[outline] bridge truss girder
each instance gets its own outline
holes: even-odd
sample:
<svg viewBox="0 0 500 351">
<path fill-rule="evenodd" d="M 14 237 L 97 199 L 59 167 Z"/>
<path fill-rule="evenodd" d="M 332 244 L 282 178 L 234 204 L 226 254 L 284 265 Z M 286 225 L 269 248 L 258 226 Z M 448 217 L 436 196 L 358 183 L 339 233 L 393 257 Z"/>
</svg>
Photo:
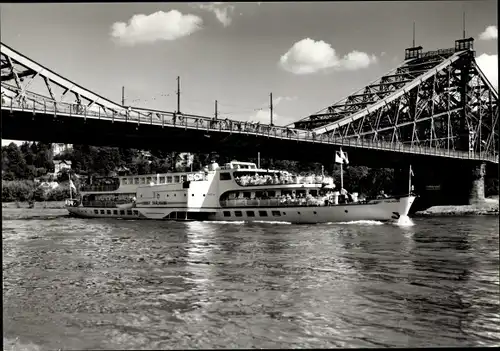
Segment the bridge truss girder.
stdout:
<svg viewBox="0 0 500 351">
<path fill-rule="evenodd" d="M 485 80 L 476 64 L 471 62 L 465 55 L 444 70 L 436 71 L 429 79 L 422 81 L 414 88 L 405 92 L 398 98 L 366 114 L 362 118 L 356 119 L 335 129 L 331 132 L 334 136 L 346 138 L 363 138 L 375 141 L 380 140 L 426 147 L 466 151 L 495 155 L 498 151 L 499 136 L 498 131 L 498 97 L 496 93 Z"/>
<path fill-rule="evenodd" d="M 498 121 L 498 93 L 481 71 L 474 59 L 474 52 L 470 50 L 455 52 L 451 49 L 425 53 L 417 59 L 409 60 L 395 70 L 340 102 L 329 107 L 322 113 L 314 115 L 295 123 L 295 126 L 311 130 L 318 134 L 325 134 L 339 138 L 353 138 L 432 148 L 466 151 L 494 156 L 498 154 L 499 144 Z"/>
<path fill-rule="evenodd" d="M 1 46 L 0 65 L 1 87 L 1 96 L 4 103 L 8 103 L 10 99 L 14 99 L 18 102 L 38 108 L 48 105 L 56 107 L 63 102 L 66 106 L 70 104 L 74 113 L 81 113 L 84 111 L 90 111 L 97 112 L 103 116 L 122 115 L 127 113 L 127 108 L 104 98 L 68 80 L 7 46 L 2 43 Z"/>
<path fill-rule="evenodd" d="M 428 56 L 408 60 L 398 67 L 361 89 L 319 112 L 295 123 L 295 128 L 306 129 L 314 129 L 347 117 L 363 110 L 371 105 L 383 100 L 404 87 L 407 84 L 413 81 L 454 54 L 454 49 L 447 49 L 428 53 Z"/>
</svg>

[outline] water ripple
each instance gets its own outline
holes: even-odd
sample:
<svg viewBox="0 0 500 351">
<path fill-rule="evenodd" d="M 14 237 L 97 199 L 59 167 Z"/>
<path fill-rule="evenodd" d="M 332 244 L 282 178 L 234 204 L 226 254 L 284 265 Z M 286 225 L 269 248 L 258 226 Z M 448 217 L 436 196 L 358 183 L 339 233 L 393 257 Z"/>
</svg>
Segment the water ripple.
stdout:
<svg viewBox="0 0 500 351">
<path fill-rule="evenodd" d="M 375 222 L 311 225 L 277 225 L 273 223 L 249 223 L 200 222 L 178 223 L 147 221 L 85 220 L 64 217 L 20 219 L 24 217 L 10 214 L 14 219 L 3 218 L 4 348 L 10 350 L 87 349 L 284 348 L 478 346 L 500 346 L 498 218 L 416 219 L 409 225 L 385 225 Z"/>
</svg>

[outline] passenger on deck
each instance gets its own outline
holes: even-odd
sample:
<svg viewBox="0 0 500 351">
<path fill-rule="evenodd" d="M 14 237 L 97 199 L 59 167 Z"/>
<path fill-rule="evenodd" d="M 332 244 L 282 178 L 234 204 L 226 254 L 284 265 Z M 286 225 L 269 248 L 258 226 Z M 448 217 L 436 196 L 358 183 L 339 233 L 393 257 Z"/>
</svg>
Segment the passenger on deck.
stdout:
<svg viewBox="0 0 500 351">
<path fill-rule="evenodd" d="M 385 194 L 384 190 L 381 190 L 378 198 L 385 198 L 389 197 Z"/>
</svg>

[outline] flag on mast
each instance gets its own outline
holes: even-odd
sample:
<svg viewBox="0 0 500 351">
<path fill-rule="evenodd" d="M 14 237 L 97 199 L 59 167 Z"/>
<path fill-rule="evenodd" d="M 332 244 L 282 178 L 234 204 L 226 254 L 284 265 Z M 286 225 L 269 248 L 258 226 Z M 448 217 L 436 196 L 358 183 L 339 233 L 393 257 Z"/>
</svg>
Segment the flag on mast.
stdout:
<svg viewBox="0 0 500 351">
<path fill-rule="evenodd" d="M 69 183 L 69 185 L 71 189 L 73 189 L 76 193 L 76 188 L 74 184 L 70 178 Z"/>
<path fill-rule="evenodd" d="M 335 163 L 344 164 L 349 164 L 349 162 L 348 158 L 347 153 L 340 150 L 341 151 L 336 151 L 335 156 Z"/>
<path fill-rule="evenodd" d="M 412 171 L 412 167 L 410 164 L 410 175 L 413 176 L 414 176 L 413 169 Z"/>
</svg>

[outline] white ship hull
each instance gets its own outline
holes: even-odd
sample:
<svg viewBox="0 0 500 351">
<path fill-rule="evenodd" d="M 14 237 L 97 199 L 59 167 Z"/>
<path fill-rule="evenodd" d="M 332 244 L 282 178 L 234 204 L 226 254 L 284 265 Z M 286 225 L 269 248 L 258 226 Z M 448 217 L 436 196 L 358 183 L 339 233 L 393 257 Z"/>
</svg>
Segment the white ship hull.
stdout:
<svg viewBox="0 0 500 351">
<path fill-rule="evenodd" d="M 164 219 L 183 220 L 233 221 L 244 221 L 248 222 L 263 221 L 275 221 L 297 223 L 318 223 L 343 222 L 364 220 L 385 221 L 394 221 L 403 216 L 407 216 L 411 206 L 415 199 L 414 195 L 404 197 L 373 200 L 367 203 L 355 203 L 326 206 L 290 206 L 268 207 L 225 208 L 209 209 L 199 209 L 195 211 L 192 209 L 154 206 L 137 208 L 142 218 L 160 220 Z"/>
</svg>

